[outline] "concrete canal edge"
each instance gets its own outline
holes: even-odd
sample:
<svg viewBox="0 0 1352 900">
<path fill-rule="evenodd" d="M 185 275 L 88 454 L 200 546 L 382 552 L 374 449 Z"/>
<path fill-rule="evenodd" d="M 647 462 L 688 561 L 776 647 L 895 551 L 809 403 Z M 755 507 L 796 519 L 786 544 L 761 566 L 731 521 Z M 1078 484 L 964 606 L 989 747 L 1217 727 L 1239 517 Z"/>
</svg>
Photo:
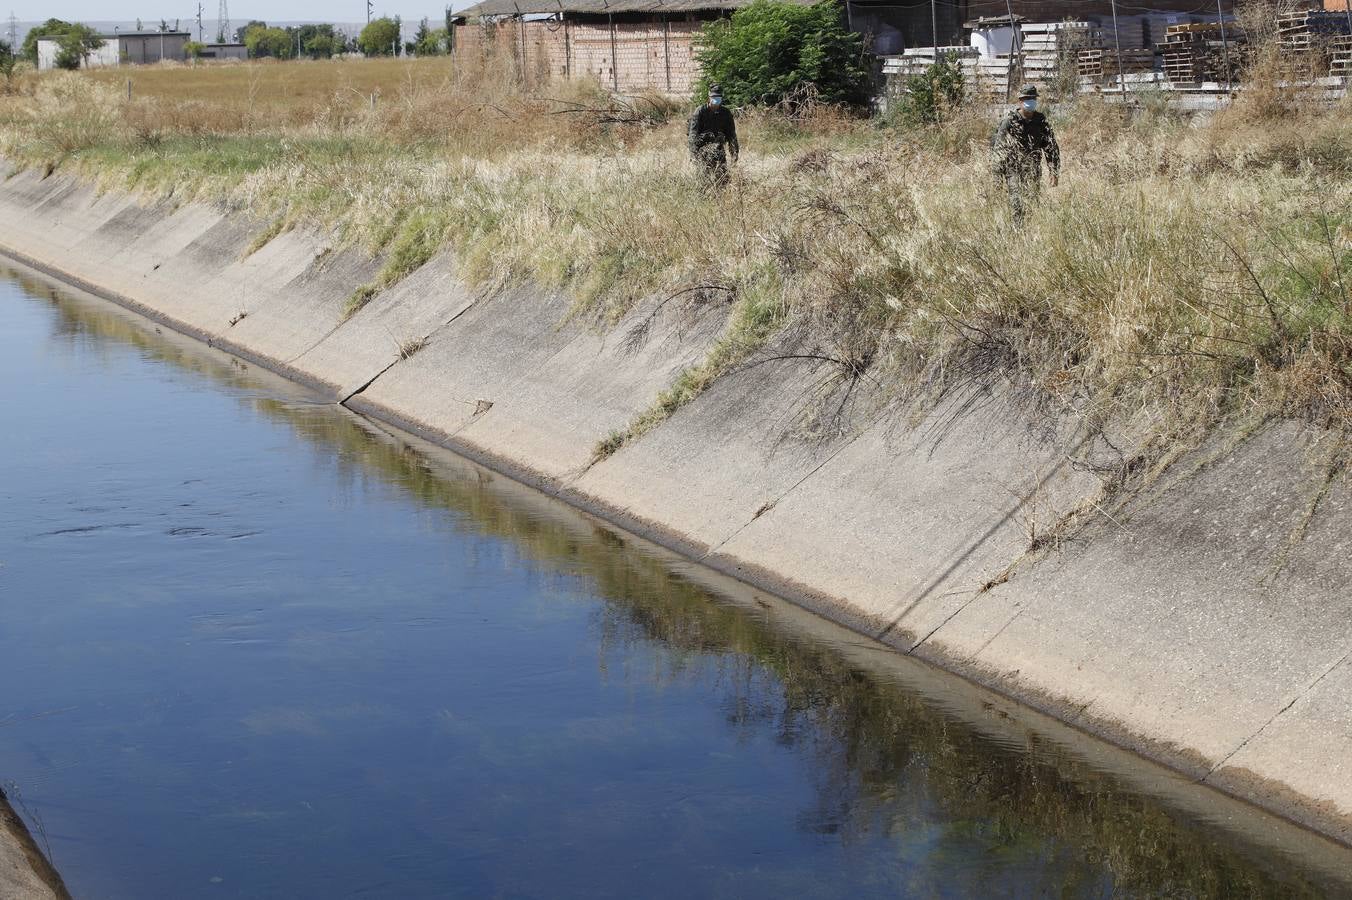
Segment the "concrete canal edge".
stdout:
<svg viewBox="0 0 1352 900">
<path fill-rule="evenodd" d="M 0 790 L 0 900 L 66 900 L 70 897 L 59 875 L 42 852 L 23 821 L 12 807 L 4 793 Z"/>
<path fill-rule="evenodd" d="M 1352 533 L 1352 487 L 1339 465 L 1344 448 L 1291 422 L 1218 437 L 1182 457 L 1150 491 L 1110 514 L 1092 506 L 1102 484 L 1094 469 L 1113 465 L 1114 446 L 1084 439 L 1071 423 L 1041 422 L 994 391 L 955 396 L 931 411 L 820 401 L 831 374 L 828 363 L 784 357 L 730 375 L 660 426 L 598 462 L 596 444 L 629 424 L 684 368 L 701 359 L 722 325 L 718 304 L 643 304 L 605 333 L 568 318 L 565 299 L 522 287 L 483 295 L 466 289 L 448 255 L 435 259 L 346 320 L 341 312 L 354 287 L 371 281 L 379 263 L 354 250 L 332 250 L 324 234 L 289 231 L 249 252 L 267 223 L 204 205 L 148 201 L 24 171 L 0 184 L 0 253 L 305 384 L 356 410 L 426 437 L 650 539 L 1215 787 L 1352 845 Z M 1089 521 L 1064 543 L 1046 541 L 1049 528 L 1078 509 Z"/>
</svg>

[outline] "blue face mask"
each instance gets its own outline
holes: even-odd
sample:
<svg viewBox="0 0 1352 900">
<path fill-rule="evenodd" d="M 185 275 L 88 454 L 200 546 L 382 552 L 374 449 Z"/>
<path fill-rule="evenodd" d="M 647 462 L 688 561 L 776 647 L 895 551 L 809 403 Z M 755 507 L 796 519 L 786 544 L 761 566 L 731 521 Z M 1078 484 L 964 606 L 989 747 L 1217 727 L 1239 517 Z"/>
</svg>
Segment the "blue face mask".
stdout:
<svg viewBox="0 0 1352 900">
<path fill-rule="evenodd" d="M 717 106 L 721 105 L 722 98 L 717 96 L 712 96 L 709 101 L 710 105 Z"/>
<path fill-rule="evenodd" d="M 1037 110 L 1037 100 L 1029 98 L 1022 101 L 1022 107 L 1026 110 L 1031 112 Z"/>
</svg>

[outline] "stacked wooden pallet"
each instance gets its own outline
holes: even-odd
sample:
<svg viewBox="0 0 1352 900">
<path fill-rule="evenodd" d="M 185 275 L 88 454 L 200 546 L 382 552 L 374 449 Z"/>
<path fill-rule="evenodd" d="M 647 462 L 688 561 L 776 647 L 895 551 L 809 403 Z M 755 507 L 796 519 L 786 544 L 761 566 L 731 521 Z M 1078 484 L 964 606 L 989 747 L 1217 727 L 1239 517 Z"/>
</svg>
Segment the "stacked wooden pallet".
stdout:
<svg viewBox="0 0 1352 900">
<path fill-rule="evenodd" d="M 1346 78 L 1352 77 L 1352 35 L 1341 35 L 1333 38 L 1329 45 L 1329 74 L 1335 76 Z"/>
<path fill-rule="evenodd" d="M 1324 52 L 1332 38 L 1350 34 L 1346 11 L 1310 9 L 1278 15 L 1277 23 L 1279 46 L 1284 53 Z"/>
<path fill-rule="evenodd" d="M 906 49 L 901 55 L 883 57 L 883 73 L 888 76 L 908 77 L 923 74 L 935 61 L 933 49 L 929 47 Z M 938 47 L 939 57 L 957 57 L 960 64 L 968 60 L 977 58 L 977 50 L 969 46 Z"/>
<path fill-rule="evenodd" d="M 1013 62 L 1007 55 L 990 58 L 980 57 L 975 49 L 970 47 L 940 47 L 939 52 L 941 56 L 948 54 L 954 55 L 963 74 L 965 89 L 970 96 L 989 97 L 1004 97 L 1011 81 L 1017 81 L 1017 71 L 1012 74 L 1010 70 Z M 883 72 L 894 86 L 893 90 L 906 90 L 906 78 L 923 74 L 935 60 L 931 48 L 916 48 L 905 51 L 902 55 L 886 57 L 883 61 Z"/>
<path fill-rule="evenodd" d="M 1115 48 L 1103 48 L 1083 49 L 1078 52 L 1077 63 L 1077 71 L 1080 76 L 1092 78 L 1116 77 L 1119 73 L 1119 55 Z M 1153 71 L 1155 66 L 1155 53 L 1153 49 L 1123 49 L 1120 53 L 1120 73 L 1137 73 Z"/>
<path fill-rule="evenodd" d="M 1076 54 L 1082 49 L 1102 46 L 1101 34 L 1091 22 L 1068 22 L 1022 24 L 1022 62 L 1024 77 L 1031 81 L 1045 81 L 1054 78 L 1064 64 L 1075 65 Z"/>
<path fill-rule="evenodd" d="M 1165 75 L 1172 85 L 1198 85 L 1206 81 L 1226 82 L 1235 80 L 1243 54 L 1244 36 L 1228 24 L 1224 27 L 1218 22 L 1170 25 L 1166 33 L 1166 41 L 1160 47 Z"/>
<path fill-rule="evenodd" d="M 979 58 L 963 59 L 962 64 L 965 86 L 970 95 L 987 99 L 1004 98 L 1011 87 L 1017 88 L 1019 77 L 1015 60 L 1006 55 L 993 58 Z"/>
</svg>

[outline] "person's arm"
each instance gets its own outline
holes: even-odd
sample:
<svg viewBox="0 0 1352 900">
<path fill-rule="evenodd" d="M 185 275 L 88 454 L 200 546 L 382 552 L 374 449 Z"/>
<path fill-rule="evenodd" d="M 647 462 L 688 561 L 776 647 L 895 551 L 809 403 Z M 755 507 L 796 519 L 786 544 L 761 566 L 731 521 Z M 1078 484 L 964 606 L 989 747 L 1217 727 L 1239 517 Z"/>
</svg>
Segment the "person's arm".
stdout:
<svg viewBox="0 0 1352 900">
<path fill-rule="evenodd" d="M 1049 120 L 1046 124 L 1046 139 L 1043 151 L 1048 164 L 1049 176 L 1049 183 L 1054 187 L 1057 183 L 1059 178 L 1060 160 L 1059 146 Z"/>
<path fill-rule="evenodd" d="M 1008 132 L 1011 120 L 1009 115 L 1004 115 L 1001 120 L 991 140 L 992 161 L 998 173 L 1003 169 L 1008 159 L 1010 139 Z"/>
<path fill-rule="evenodd" d="M 734 118 L 730 110 L 728 110 L 726 120 L 726 136 L 732 159 L 737 160 L 739 153 L 739 147 Z"/>
<path fill-rule="evenodd" d="M 699 124 L 701 112 L 701 108 L 696 108 L 692 114 L 688 122 L 687 135 L 688 146 L 692 154 L 696 154 L 698 151 L 700 128 Z"/>
</svg>

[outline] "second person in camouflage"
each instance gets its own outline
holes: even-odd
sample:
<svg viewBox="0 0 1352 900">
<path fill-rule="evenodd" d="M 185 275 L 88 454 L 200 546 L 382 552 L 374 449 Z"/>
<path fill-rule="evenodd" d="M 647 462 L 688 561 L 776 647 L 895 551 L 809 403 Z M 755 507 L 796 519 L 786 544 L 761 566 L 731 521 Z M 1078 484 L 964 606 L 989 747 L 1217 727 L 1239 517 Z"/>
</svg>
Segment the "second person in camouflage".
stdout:
<svg viewBox="0 0 1352 900">
<path fill-rule="evenodd" d="M 710 83 L 709 88 L 708 103 L 702 105 L 695 110 L 688 123 L 688 147 L 709 186 L 720 188 L 728 183 L 728 167 L 727 152 L 735 162 L 740 151 L 732 112 L 722 105 L 721 87 L 716 83 Z"/>
<path fill-rule="evenodd" d="M 1030 206 L 1036 203 L 1040 192 L 1042 156 L 1046 157 L 1049 173 L 1049 184 L 1054 187 L 1059 179 L 1060 153 L 1052 127 L 1042 112 L 1038 111 L 1038 92 L 1036 86 L 1026 84 L 1019 93 L 1019 106 L 1003 117 L 992 141 L 996 177 L 1005 183 L 1015 224 L 1022 224 Z"/>
</svg>

